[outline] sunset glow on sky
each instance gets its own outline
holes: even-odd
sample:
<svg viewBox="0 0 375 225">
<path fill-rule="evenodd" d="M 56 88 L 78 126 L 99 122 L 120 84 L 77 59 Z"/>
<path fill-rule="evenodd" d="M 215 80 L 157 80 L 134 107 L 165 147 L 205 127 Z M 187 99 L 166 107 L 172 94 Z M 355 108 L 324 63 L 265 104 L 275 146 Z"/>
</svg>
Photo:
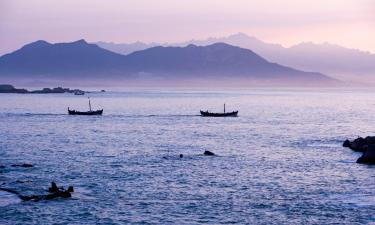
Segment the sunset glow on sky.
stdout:
<svg viewBox="0 0 375 225">
<path fill-rule="evenodd" d="M 160 0 L 66 0 L 62 1 L 54 0 L 0 0 L 0 55 L 14 50 L 27 43 L 41 39 L 53 42 L 62 42 L 71 41 L 83 38 L 91 42 L 98 41 L 129 42 L 139 41 L 148 42 L 178 42 L 193 39 L 204 39 L 210 37 L 221 37 L 240 32 L 257 37 L 263 41 L 277 43 L 287 46 L 309 41 L 318 43 L 327 42 L 368 51 L 375 52 L 375 0 L 317 0 L 313 1 L 303 0 Z"/>
</svg>

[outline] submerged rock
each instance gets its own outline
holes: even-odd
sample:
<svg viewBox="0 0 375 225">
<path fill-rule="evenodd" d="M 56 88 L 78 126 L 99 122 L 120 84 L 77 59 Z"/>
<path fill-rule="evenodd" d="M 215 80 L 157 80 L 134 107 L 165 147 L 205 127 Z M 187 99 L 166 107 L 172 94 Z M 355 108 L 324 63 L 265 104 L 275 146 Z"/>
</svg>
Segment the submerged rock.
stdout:
<svg viewBox="0 0 375 225">
<path fill-rule="evenodd" d="M 375 164 L 375 144 L 369 144 L 367 149 L 368 150 L 364 152 L 360 158 L 358 158 L 357 163 L 368 164 Z"/>
<path fill-rule="evenodd" d="M 16 164 L 10 165 L 13 167 L 22 167 L 26 168 L 35 167 L 33 165 L 24 163 L 25 164 Z"/>
<path fill-rule="evenodd" d="M 214 156 L 215 154 L 213 152 L 209 151 L 205 151 L 203 154 L 207 156 Z"/>
</svg>

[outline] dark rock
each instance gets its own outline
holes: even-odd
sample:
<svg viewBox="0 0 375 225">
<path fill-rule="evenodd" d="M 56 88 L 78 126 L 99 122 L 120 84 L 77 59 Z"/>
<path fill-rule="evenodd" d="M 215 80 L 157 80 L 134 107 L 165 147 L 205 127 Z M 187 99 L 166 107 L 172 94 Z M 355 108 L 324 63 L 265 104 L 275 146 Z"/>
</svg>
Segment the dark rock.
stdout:
<svg viewBox="0 0 375 225">
<path fill-rule="evenodd" d="M 343 145 L 345 148 L 347 146 L 354 151 L 361 152 L 363 152 L 367 150 L 367 144 L 368 146 L 367 140 L 361 137 L 359 137 L 354 140 L 354 141 L 348 143 L 347 140 L 346 140 Z M 345 147 L 344 144 L 346 145 Z"/>
<path fill-rule="evenodd" d="M 25 93 L 29 92 L 25 89 L 17 89 L 13 86 L 8 84 L 0 84 L 0 93 Z"/>
<path fill-rule="evenodd" d="M 34 166 L 30 164 L 29 164 L 14 164 L 10 166 L 15 167 L 20 167 L 29 168 Z"/>
<path fill-rule="evenodd" d="M 182 158 L 183 158 L 183 154 L 180 154 L 179 157 Z"/>
<path fill-rule="evenodd" d="M 374 144 L 370 144 L 369 146 L 368 144 L 368 149 L 363 154 L 359 159 L 358 157 L 357 163 L 366 164 L 375 164 L 375 146 Z"/>
<path fill-rule="evenodd" d="M 70 192 L 66 191 L 58 191 L 58 192 L 46 195 L 41 198 L 41 199 L 48 200 L 49 200 L 61 197 L 62 198 L 70 198 L 71 196 Z"/>
<path fill-rule="evenodd" d="M 74 190 L 73 186 L 69 186 L 67 190 L 69 192 L 74 192 Z"/>
<path fill-rule="evenodd" d="M 368 145 L 371 144 L 375 144 L 375 136 L 368 136 L 365 138 L 365 142 L 366 141 Z"/>
<path fill-rule="evenodd" d="M 59 191 L 59 189 L 56 184 L 55 182 L 51 182 L 51 187 L 49 187 L 49 192 L 55 193 Z"/>
<path fill-rule="evenodd" d="M 49 192 L 51 192 L 51 194 L 43 195 L 31 195 L 27 196 L 21 195 L 17 192 L 13 191 L 11 192 L 17 194 L 21 200 L 26 201 L 32 201 L 47 200 L 51 200 L 57 198 L 68 198 L 72 197 L 71 192 L 74 192 L 74 190 L 73 186 L 69 186 L 68 190 L 64 190 L 63 188 L 58 188 L 58 187 L 55 182 L 51 182 L 51 187 L 49 188 Z"/>
<path fill-rule="evenodd" d="M 351 144 L 349 140 L 347 139 L 346 139 L 343 144 L 343 147 L 350 147 L 350 143 Z"/>
<path fill-rule="evenodd" d="M 209 151 L 205 151 L 204 154 L 204 155 L 209 156 L 214 156 L 215 154 L 213 152 Z"/>
</svg>

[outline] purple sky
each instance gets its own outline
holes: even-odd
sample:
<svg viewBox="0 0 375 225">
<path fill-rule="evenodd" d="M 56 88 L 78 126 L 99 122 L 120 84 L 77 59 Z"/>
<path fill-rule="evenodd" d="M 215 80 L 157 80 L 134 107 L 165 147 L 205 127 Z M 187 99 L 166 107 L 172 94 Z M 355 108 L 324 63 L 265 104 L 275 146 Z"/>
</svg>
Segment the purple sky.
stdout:
<svg viewBox="0 0 375 225">
<path fill-rule="evenodd" d="M 89 41 L 132 42 L 136 41 L 153 42 L 178 42 L 187 40 L 226 36 L 233 33 L 243 32 L 269 42 L 279 43 L 285 46 L 289 46 L 303 41 L 328 42 L 375 52 L 375 0 L 229 0 L 100 0 L 0 0 L 0 55 L 16 49 L 27 43 L 41 39 L 53 42 L 66 42 L 84 38 Z"/>
</svg>

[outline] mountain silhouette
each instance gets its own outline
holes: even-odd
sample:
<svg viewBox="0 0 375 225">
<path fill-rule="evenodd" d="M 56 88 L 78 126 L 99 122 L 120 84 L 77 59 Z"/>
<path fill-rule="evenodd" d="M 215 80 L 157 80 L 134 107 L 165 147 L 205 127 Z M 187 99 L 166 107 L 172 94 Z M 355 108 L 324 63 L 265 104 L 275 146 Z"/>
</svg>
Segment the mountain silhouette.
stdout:
<svg viewBox="0 0 375 225">
<path fill-rule="evenodd" d="M 337 83 L 337 81 L 322 74 L 318 73 L 300 71 L 274 63 L 269 62 L 250 50 L 221 43 L 217 43 L 206 46 L 198 46 L 191 44 L 185 47 L 154 47 L 124 56 L 101 48 L 94 44 L 90 44 L 83 40 L 74 42 L 51 44 L 44 41 L 33 42 L 12 53 L 0 57 L 0 76 L 9 80 L 25 79 L 30 80 L 37 79 L 41 80 L 72 81 L 80 82 L 84 80 L 104 80 L 108 82 L 127 81 L 136 81 L 142 83 L 142 81 L 158 80 L 160 84 L 173 81 L 177 82 L 185 80 L 203 80 L 215 82 L 221 80 L 234 80 L 242 82 L 263 82 L 271 84 L 330 84 Z"/>
<path fill-rule="evenodd" d="M 366 83 L 371 82 L 375 83 L 375 55 L 368 52 L 355 49 L 346 48 L 341 46 L 327 43 L 319 44 L 308 42 L 303 43 L 289 47 L 284 47 L 278 44 L 267 43 L 255 37 L 242 33 L 238 33 L 226 37 L 216 38 L 210 38 L 203 40 L 191 40 L 186 42 L 180 43 L 158 44 L 165 46 L 185 46 L 190 44 L 201 45 L 210 45 L 219 42 L 225 43 L 243 48 L 250 49 L 263 57 L 269 61 L 275 62 L 301 70 L 308 71 L 318 71 L 329 75 L 335 78 L 352 82 L 361 82 Z M 105 44 L 102 42 L 100 46 L 122 54 L 127 54 L 158 45 L 156 43 L 146 44 L 138 42 L 133 44 L 119 44 L 109 43 Z"/>
</svg>

